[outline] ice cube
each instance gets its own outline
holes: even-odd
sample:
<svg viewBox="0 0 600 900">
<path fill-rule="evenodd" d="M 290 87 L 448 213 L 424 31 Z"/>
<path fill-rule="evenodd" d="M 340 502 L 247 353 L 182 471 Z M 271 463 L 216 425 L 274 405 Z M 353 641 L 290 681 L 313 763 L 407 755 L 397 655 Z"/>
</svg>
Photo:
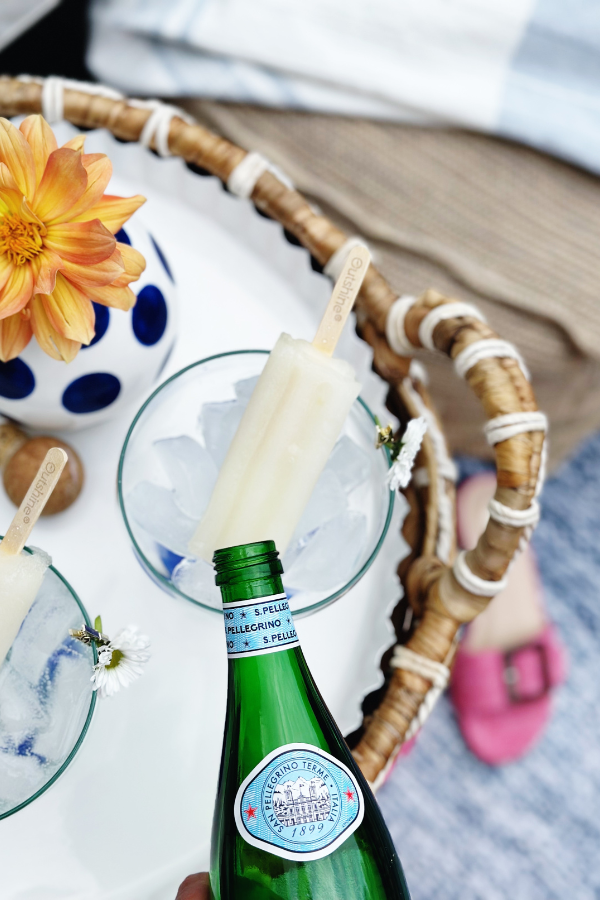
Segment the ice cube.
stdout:
<svg viewBox="0 0 600 900">
<path fill-rule="evenodd" d="M 209 452 L 191 437 L 183 435 L 159 440 L 153 444 L 174 491 L 175 502 L 181 511 L 192 518 L 199 519 L 207 506 L 217 478 L 217 468 Z"/>
<path fill-rule="evenodd" d="M 33 755 L 18 753 L 0 749 L 0 813 L 5 812 L 30 798 L 50 777 L 42 762 Z"/>
<path fill-rule="evenodd" d="M 260 376 L 257 375 L 237 382 L 235 385 L 235 392 L 238 399 L 246 406 L 255 388 Z"/>
<path fill-rule="evenodd" d="M 36 730 L 47 723 L 47 716 L 37 689 L 37 685 L 32 684 L 16 671 L 8 659 L 0 670 L 0 746 L 5 747 L 13 744 L 19 745 L 25 740 Z"/>
<path fill-rule="evenodd" d="M 36 599 L 17 636 L 10 652 L 10 663 L 19 674 L 33 684 L 37 684 L 42 676 L 49 658 L 55 650 L 67 637 L 69 628 L 79 627 L 81 623 L 81 615 L 76 608 L 70 595 L 56 578 L 46 576 Z"/>
<path fill-rule="evenodd" d="M 208 403 L 203 405 L 200 416 L 202 431 L 207 449 L 216 465 L 220 468 L 241 420 L 246 404 L 235 400 L 216 403 Z"/>
<path fill-rule="evenodd" d="M 70 640 L 57 651 L 56 658 L 46 686 L 46 721 L 37 728 L 32 750 L 41 757 L 52 763 L 60 764 L 67 756 L 79 737 L 89 710 L 92 691 L 91 681 L 93 661 L 91 649 Z"/>
<path fill-rule="evenodd" d="M 365 545 L 367 530 L 367 520 L 363 514 L 352 510 L 347 510 L 329 521 L 298 546 L 293 558 L 286 560 L 290 566 L 283 579 L 285 584 L 300 590 L 315 591 L 328 591 L 344 585 L 355 573 Z"/>
<path fill-rule="evenodd" d="M 205 604 L 220 609 L 222 604 L 220 589 L 216 586 L 214 568 L 204 559 L 183 559 L 173 571 L 172 580 L 178 589 L 188 596 Z"/>
<path fill-rule="evenodd" d="M 185 556 L 188 552 L 188 543 L 194 532 L 198 522 L 181 511 L 175 501 L 174 492 L 166 488 L 144 481 L 138 483 L 126 497 L 127 512 L 149 535 L 172 552 Z"/>
<path fill-rule="evenodd" d="M 367 452 L 359 446 L 347 435 L 343 435 L 337 442 L 326 465 L 325 471 L 334 471 L 346 493 L 349 493 L 356 487 L 368 479 L 371 467 L 371 458 Z"/>
<path fill-rule="evenodd" d="M 346 495 L 336 473 L 331 469 L 326 468 L 320 476 L 299 522 L 294 535 L 291 541 L 291 545 L 299 539 L 323 525 L 328 521 L 343 512 L 347 507 Z"/>
</svg>

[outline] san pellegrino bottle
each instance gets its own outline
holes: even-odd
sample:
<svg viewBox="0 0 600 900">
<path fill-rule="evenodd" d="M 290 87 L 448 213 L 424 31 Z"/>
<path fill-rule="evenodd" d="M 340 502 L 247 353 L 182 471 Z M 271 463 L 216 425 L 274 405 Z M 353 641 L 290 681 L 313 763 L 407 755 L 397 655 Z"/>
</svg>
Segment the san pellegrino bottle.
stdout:
<svg viewBox="0 0 600 900">
<path fill-rule="evenodd" d="M 265 541 L 219 550 L 215 554 L 216 580 L 222 592 L 228 660 L 228 700 L 218 793 L 213 824 L 210 883 L 213 900 L 386 900 L 410 900 L 399 859 L 376 802 L 315 685 L 303 655 L 280 577 L 283 570 L 273 541 Z"/>
</svg>

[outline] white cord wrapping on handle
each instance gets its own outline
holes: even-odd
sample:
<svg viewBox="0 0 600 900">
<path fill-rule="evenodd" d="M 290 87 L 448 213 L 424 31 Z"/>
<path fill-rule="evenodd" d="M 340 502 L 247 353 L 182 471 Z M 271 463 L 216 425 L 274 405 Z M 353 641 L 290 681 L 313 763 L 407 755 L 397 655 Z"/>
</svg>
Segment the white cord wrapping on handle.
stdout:
<svg viewBox="0 0 600 900">
<path fill-rule="evenodd" d="M 507 506 L 496 499 L 493 499 L 489 502 L 488 507 L 490 518 L 499 523 L 509 527 L 520 528 L 535 528 L 539 521 L 540 515 L 540 509 L 538 501 L 534 500 L 528 508 L 521 510 L 515 509 Z"/>
<path fill-rule="evenodd" d="M 431 309 L 429 313 L 424 317 L 419 326 L 419 338 L 422 345 L 430 350 L 434 351 L 437 349 L 433 341 L 433 333 L 438 324 L 447 319 L 465 317 L 473 318 L 485 322 L 485 319 L 480 311 L 476 307 L 471 304 L 460 301 L 454 301 L 449 303 L 443 303 Z"/>
<path fill-rule="evenodd" d="M 144 147 L 149 148 L 154 140 L 157 153 L 162 157 L 166 158 L 172 155 L 169 146 L 169 137 L 171 121 L 175 117 L 180 118 L 188 124 L 195 124 L 195 120 L 183 110 L 175 106 L 153 99 L 142 99 L 132 98 L 127 101 L 129 106 L 136 108 L 151 110 L 151 114 L 146 121 L 139 136 L 139 141 Z"/>
<path fill-rule="evenodd" d="M 358 236 L 351 236 L 335 251 L 323 268 L 323 273 L 335 282 L 341 273 L 343 266 L 352 250 L 358 246 L 367 247 L 373 259 L 373 255 L 365 240 Z"/>
<path fill-rule="evenodd" d="M 390 664 L 392 668 L 400 668 L 418 675 L 429 681 L 435 686 L 443 690 L 447 685 L 450 674 L 449 668 L 442 663 L 432 660 L 413 651 L 409 648 L 403 645 L 398 645 L 394 648 L 394 652 Z"/>
<path fill-rule="evenodd" d="M 507 582 L 506 577 L 497 581 L 491 581 L 485 580 L 475 575 L 468 566 L 465 559 L 466 551 L 462 550 L 458 555 L 453 566 L 453 573 L 457 581 L 465 590 L 474 595 L 492 598 L 506 588 Z"/>
<path fill-rule="evenodd" d="M 432 687 L 425 696 L 405 735 L 404 742 L 410 740 L 422 726 L 434 708 L 441 694 L 446 687 L 450 676 L 450 669 L 444 664 L 431 660 L 416 653 L 405 646 L 396 645 L 390 665 L 395 668 L 399 668 L 421 676 L 432 683 Z"/>
<path fill-rule="evenodd" d="M 269 160 L 260 153 L 252 151 L 248 153 L 236 167 L 232 170 L 227 181 L 227 186 L 230 192 L 236 196 L 245 199 L 249 199 L 258 180 L 269 168 L 270 164 Z"/>
<path fill-rule="evenodd" d="M 103 85 L 79 81 L 58 76 L 50 76 L 46 78 L 27 75 L 19 75 L 18 80 L 27 83 L 42 84 L 42 94 L 41 98 L 42 114 L 49 124 L 56 124 L 64 119 L 64 89 L 70 89 L 91 95 L 96 95 L 115 100 L 121 100 L 125 98 L 121 92 Z"/>
<path fill-rule="evenodd" d="M 460 378 L 465 378 L 468 371 L 479 362 L 488 358 L 511 358 L 517 361 L 526 380 L 530 381 L 530 375 L 526 365 L 521 355 L 515 346 L 509 342 L 498 338 L 477 340 L 468 345 L 458 354 L 454 360 L 455 371 Z"/>
<path fill-rule="evenodd" d="M 413 296 L 403 295 L 396 300 L 389 309 L 386 321 L 386 336 L 389 344 L 393 351 L 400 356 L 412 356 L 416 352 L 417 348 L 409 341 L 405 331 L 404 325 L 405 317 L 410 308 L 417 302 L 417 298 Z"/>
<path fill-rule="evenodd" d="M 64 119 L 64 90 L 70 89 L 91 95 L 100 96 L 115 100 L 125 99 L 122 93 L 106 86 L 77 81 L 56 76 L 51 76 L 44 79 L 33 76 L 19 76 L 19 80 L 42 84 L 42 115 L 52 125 Z M 154 139 L 159 156 L 166 157 L 171 155 L 168 142 L 171 120 L 176 116 L 182 119 L 188 124 L 194 124 L 195 120 L 182 109 L 153 99 L 146 100 L 133 98 L 126 101 L 130 107 L 152 110 L 143 128 L 139 140 L 143 146 L 149 147 Z"/>
<path fill-rule="evenodd" d="M 246 199 L 250 198 L 259 179 L 266 171 L 272 172 L 286 187 L 293 189 L 293 184 L 288 176 L 284 173 L 267 158 L 258 152 L 251 150 L 231 172 L 227 181 L 227 187 L 230 192 L 239 198 Z"/>
<path fill-rule="evenodd" d="M 547 432 L 548 422 L 546 415 L 538 410 L 528 412 L 516 412 L 498 416 L 489 420 L 483 428 L 489 445 L 494 445 L 521 434 L 531 432 Z"/>
</svg>

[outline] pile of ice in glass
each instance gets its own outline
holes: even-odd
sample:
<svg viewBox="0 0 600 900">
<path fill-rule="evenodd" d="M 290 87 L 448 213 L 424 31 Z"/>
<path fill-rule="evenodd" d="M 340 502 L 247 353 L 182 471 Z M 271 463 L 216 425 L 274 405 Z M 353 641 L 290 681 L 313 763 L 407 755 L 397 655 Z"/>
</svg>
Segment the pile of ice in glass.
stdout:
<svg viewBox="0 0 600 900">
<path fill-rule="evenodd" d="M 69 756 L 78 740 L 89 713 L 92 691 L 91 681 L 93 662 L 92 649 L 69 637 L 69 628 L 80 628 L 82 615 L 67 587 L 54 573 L 48 571 L 35 601 L 19 632 L 5 661 L 0 667 L 0 816 L 27 801 L 51 779 Z"/>
<path fill-rule="evenodd" d="M 259 376 L 239 381 L 235 386 L 236 399 L 203 405 L 199 417 L 199 441 L 187 435 L 169 437 L 154 441 L 154 449 L 169 486 L 141 480 L 126 497 L 127 512 L 155 543 L 166 574 L 177 588 L 189 597 L 220 608 L 220 592 L 215 586 L 212 566 L 190 555 L 188 544 L 209 501 L 219 471 Z M 369 456 L 348 435 L 343 435 L 338 441 L 311 497 L 283 559 L 285 588 L 290 597 L 302 594 L 332 592 L 344 586 L 354 574 L 365 546 L 367 527 L 366 516 L 349 506 L 349 494 L 369 478 L 371 462 Z"/>
</svg>

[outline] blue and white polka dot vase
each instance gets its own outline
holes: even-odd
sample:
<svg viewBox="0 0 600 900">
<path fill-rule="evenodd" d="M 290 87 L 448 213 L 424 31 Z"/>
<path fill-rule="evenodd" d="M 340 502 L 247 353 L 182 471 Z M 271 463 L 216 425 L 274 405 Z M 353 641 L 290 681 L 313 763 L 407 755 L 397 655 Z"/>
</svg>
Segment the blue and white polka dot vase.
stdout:
<svg viewBox="0 0 600 900">
<path fill-rule="evenodd" d="M 138 213 L 117 235 L 118 241 L 130 243 L 144 255 L 147 265 L 139 281 L 130 285 L 138 297 L 136 304 L 129 313 L 96 304 L 96 334 L 89 347 L 83 346 L 75 359 L 69 364 L 52 359 L 41 350 L 34 338 L 19 357 L 7 363 L 0 362 L 0 413 L 35 429 L 73 430 L 111 418 L 122 408 L 131 404 L 150 388 L 161 372 L 172 350 L 176 335 L 176 288 L 172 272 L 162 250 L 143 224 Z"/>
</svg>

